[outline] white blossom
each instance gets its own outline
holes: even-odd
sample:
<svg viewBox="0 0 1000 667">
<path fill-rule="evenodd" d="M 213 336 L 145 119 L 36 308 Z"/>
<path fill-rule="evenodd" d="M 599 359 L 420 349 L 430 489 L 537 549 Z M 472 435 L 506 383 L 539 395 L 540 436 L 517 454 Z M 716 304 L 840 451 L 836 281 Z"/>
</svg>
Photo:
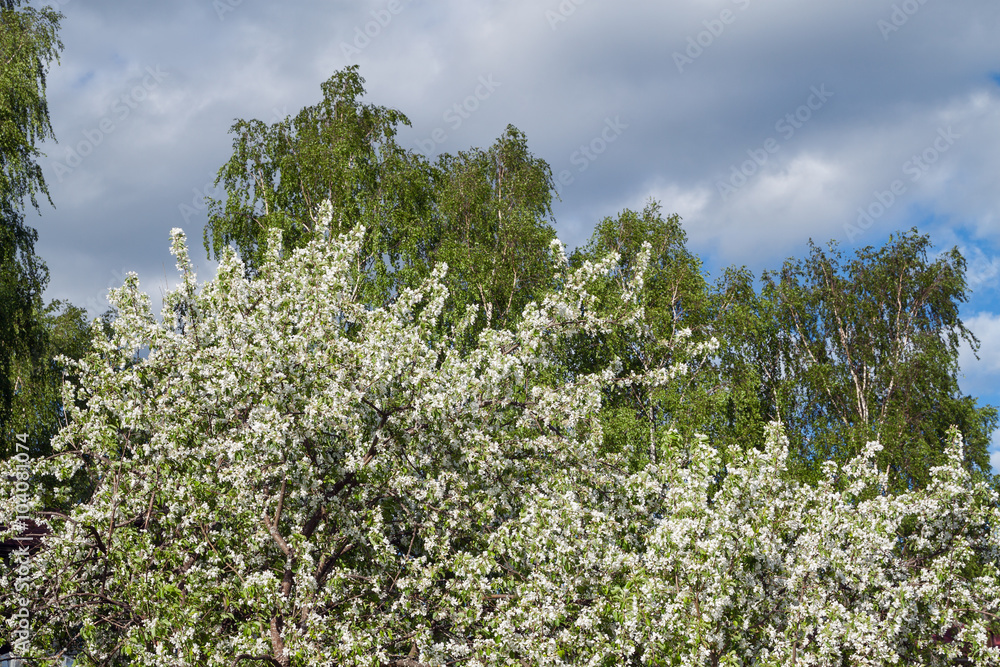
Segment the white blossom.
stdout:
<svg viewBox="0 0 1000 667">
<path fill-rule="evenodd" d="M 120 313 L 110 340 L 97 336 L 96 351 L 77 365 L 85 410 L 68 400 L 70 423 L 53 441 L 54 456 L 33 465 L 64 480 L 83 468 L 95 483 L 93 497 L 65 517 L 44 517 L 53 531 L 28 565 L 36 651 L 76 628 L 96 661 L 119 649 L 137 665 L 231 665 L 237 655 L 284 657 L 293 665 L 385 665 L 413 654 L 424 665 L 788 665 L 944 664 L 967 648 L 977 664 L 1000 664 L 999 652 L 985 648 L 988 626 L 998 613 L 998 496 L 963 470 L 962 439 L 953 432 L 947 458 L 927 490 L 885 496 L 885 474 L 872 466 L 877 442 L 846 466 L 829 463 L 816 486 L 788 481 L 788 444 L 778 423 L 769 427 L 763 452 L 751 447 L 725 462 L 704 435 L 683 443 L 676 431 L 662 436 L 681 457 L 630 470 L 622 453 L 605 451 L 599 414 L 604 389 L 617 385 L 661 385 L 688 372 L 686 360 L 624 378 L 617 360 L 588 376 L 560 377 L 555 351 L 573 332 L 606 332 L 614 320 L 639 327 L 641 273 L 622 289 L 627 310 L 600 318 L 589 286 L 618 262 L 616 256 L 569 271 L 562 246 L 553 248 L 563 287 L 528 307 L 516 331 L 486 329 L 470 352 L 454 344 L 459 332 L 440 333 L 446 267 L 437 268 L 420 289 L 401 292 L 392 307 L 373 309 L 355 301 L 361 228 L 335 239 L 318 240 L 282 259 L 276 250 L 251 281 L 233 253 L 222 258 L 216 279 L 198 287 L 180 230 L 171 232 L 182 284 L 165 299 L 164 318 L 157 323 L 134 275 L 111 296 Z M 690 345 L 691 331 L 682 328 L 672 343 L 690 359 L 717 351 L 717 339 Z M 20 573 L 10 564 L 0 569 L 0 584 L 9 592 Z M 14 525 L 14 508 L 3 506 L 0 525 Z M 951 631 L 954 644 L 934 640 Z M 460 331 L 479 315 L 471 310 Z"/>
</svg>

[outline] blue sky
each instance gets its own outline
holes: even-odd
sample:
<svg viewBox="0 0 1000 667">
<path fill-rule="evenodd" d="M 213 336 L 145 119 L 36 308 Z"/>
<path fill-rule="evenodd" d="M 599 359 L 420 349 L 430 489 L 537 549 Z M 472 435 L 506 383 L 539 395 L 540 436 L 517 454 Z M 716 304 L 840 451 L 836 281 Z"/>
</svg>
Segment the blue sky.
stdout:
<svg viewBox="0 0 1000 667">
<path fill-rule="evenodd" d="M 99 314 L 106 306 L 106 292 L 134 270 L 156 301 L 175 282 L 167 232 L 178 225 L 186 230 L 205 278 L 214 271 L 199 246 L 214 175 L 230 154 L 229 126 L 238 118 L 274 121 L 320 100 L 320 83 L 346 65 L 358 63 L 372 103 L 398 108 L 413 122 L 398 135 L 402 145 L 430 155 L 490 145 L 511 123 L 526 133 L 532 153 L 548 161 L 561 185 L 556 214 L 558 235 L 571 247 L 585 241 L 596 222 L 627 207 L 640 208 L 651 196 L 682 217 L 692 247 L 715 277 L 729 264 L 747 265 L 755 274 L 807 253 L 808 241 L 838 240 L 844 250 L 885 243 L 890 233 L 915 226 L 943 250 L 957 244 L 968 259 L 972 298 L 961 310 L 965 322 L 981 340 L 980 360 L 962 353 L 963 391 L 1000 406 L 1000 197 L 995 186 L 1000 169 L 1000 4 L 986 0 L 846 0 L 836 3 L 748 0 L 679 0 L 668 3 L 626 0 L 374 0 L 366 2 L 217 0 L 132 1 L 62 0 L 52 3 L 64 13 L 62 62 L 49 72 L 50 111 L 58 143 L 46 145 L 42 162 L 56 208 L 28 218 L 41 234 L 37 248 L 51 270 L 47 299 L 63 298 Z"/>
</svg>

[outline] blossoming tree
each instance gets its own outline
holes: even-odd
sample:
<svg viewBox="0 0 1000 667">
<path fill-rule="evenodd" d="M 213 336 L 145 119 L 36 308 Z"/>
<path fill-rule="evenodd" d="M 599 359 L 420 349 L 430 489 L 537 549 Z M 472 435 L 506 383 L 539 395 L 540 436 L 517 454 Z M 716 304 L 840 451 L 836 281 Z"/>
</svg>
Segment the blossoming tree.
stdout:
<svg viewBox="0 0 1000 667">
<path fill-rule="evenodd" d="M 252 281 L 234 254 L 224 256 L 216 279 L 198 288 L 180 231 L 172 237 L 182 279 L 157 322 L 134 276 L 111 295 L 120 314 L 112 335 L 79 365 L 81 407 L 53 443 L 53 457 L 33 464 L 32 475 L 88 473 L 96 491 L 68 514 L 45 511 L 15 461 L 1 464 L 32 515 L 52 528 L 38 551 L 2 569 L 8 635 L 41 658 L 73 642 L 82 665 L 378 665 L 825 665 L 938 664 L 967 652 L 981 664 L 1000 664 L 985 638 L 999 608 L 997 498 L 962 470 L 960 437 L 955 433 L 948 461 L 926 490 L 894 497 L 884 493 L 884 478 L 869 463 L 877 445 L 843 469 L 832 463 L 818 486 L 791 483 L 785 473 L 786 442 L 775 424 L 763 452 L 753 448 L 723 466 L 709 442 L 668 433 L 657 446 L 673 455 L 637 470 L 629 453 L 604 448 L 598 411 L 604 387 L 667 384 L 682 366 L 624 373 L 615 361 L 586 374 L 569 373 L 556 352 L 569 337 L 623 325 L 641 328 L 642 268 L 619 285 L 621 309 L 604 313 L 590 287 L 614 265 L 615 257 L 570 271 L 559 245 L 552 247 L 561 288 L 527 307 L 516 330 L 484 329 L 475 348 L 453 344 L 478 315 L 472 308 L 453 331 L 438 326 L 446 296 L 440 266 L 421 289 L 404 291 L 385 309 L 359 304 L 357 256 L 363 229 L 335 239 L 317 240 L 281 259 L 272 254 Z M 0 524 L 19 530 L 18 508 L 0 506 Z"/>
</svg>

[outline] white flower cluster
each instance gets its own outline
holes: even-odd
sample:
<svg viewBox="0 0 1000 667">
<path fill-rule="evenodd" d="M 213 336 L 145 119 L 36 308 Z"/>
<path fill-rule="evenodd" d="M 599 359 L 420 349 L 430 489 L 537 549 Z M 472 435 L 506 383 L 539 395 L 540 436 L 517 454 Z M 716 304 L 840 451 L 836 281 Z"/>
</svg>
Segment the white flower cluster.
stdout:
<svg viewBox="0 0 1000 667">
<path fill-rule="evenodd" d="M 40 652 L 64 630 L 81 629 L 88 653 L 98 661 L 118 651 L 137 665 L 234 665 L 271 659 L 297 666 L 419 664 L 430 665 L 830 665 L 941 664 L 966 652 L 981 665 L 1000 665 L 999 652 L 986 648 L 988 625 L 999 615 L 997 497 L 963 471 L 960 437 L 953 435 L 948 466 L 937 469 L 932 487 L 897 497 L 883 495 L 884 479 L 870 464 L 874 448 L 842 470 L 831 464 L 817 487 L 788 482 L 786 441 L 774 425 L 763 453 L 752 448 L 725 467 L 704 436 L 687 444 L 689 456 L 635 472 L 602 447 L 601 390 L 617 382 L 663 383 L 685 370 L 678 366 L 623 379 L 617 362 L 591 376 L 560 378 L 556 348 L 576 331 L 603 332 L 613 321 L 639 321 L 631 311 L 600 319 L 587 286 L 614 265 L 615 257 L 571 272 L 557 256 L 563 289 L 528 307 L 516 331 L 486 329 L 467 353 L 438 324 L 446 293 L 437 270 L 421 290 L 402 293 L 390 308 L 373 309 L 357 302 L 357 255 L 363 229 L 270 260 L 251 281 L 234 254 L 224 257 L 215 280 L 198 289 L 181 233 L 172 236 L 183 283 L 166 300 L 163 323 L 157 323 L 133 276 L 113 297 L 120 314 L 113 333 L 80 367 L 82 410 L 70 407 L 70 424 L 52 442 L 56 455 L 36 467 L 65 479 L 83 467 L 96 485 L 92 499 L 65 517 L 50 517 L 51 534 L 31 561 L 35 587 L 21 592 L 36 608 L 34 641 Z M 15 574 L 2 569 L 0 584 L 8 591 Z M 11 525 L 12 510 L 0 507 L 0 525 Z M 715 339 L 696 352 L 715 351 Z"/>
</svg>

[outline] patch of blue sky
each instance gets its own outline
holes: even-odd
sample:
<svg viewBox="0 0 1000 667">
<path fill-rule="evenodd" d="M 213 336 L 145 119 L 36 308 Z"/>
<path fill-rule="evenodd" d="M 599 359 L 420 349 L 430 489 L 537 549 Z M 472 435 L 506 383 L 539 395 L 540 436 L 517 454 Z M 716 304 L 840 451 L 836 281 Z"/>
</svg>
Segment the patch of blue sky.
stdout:
<svg viewBox="0 0 1000 667">
<path fill-rule="evenodd" d="M 74 87 L 81 88 L 85 86 L 94 78 L 96 74 L 95 70 L 89 70 L 78 77 L 74 83 Z"/>
</svg>

